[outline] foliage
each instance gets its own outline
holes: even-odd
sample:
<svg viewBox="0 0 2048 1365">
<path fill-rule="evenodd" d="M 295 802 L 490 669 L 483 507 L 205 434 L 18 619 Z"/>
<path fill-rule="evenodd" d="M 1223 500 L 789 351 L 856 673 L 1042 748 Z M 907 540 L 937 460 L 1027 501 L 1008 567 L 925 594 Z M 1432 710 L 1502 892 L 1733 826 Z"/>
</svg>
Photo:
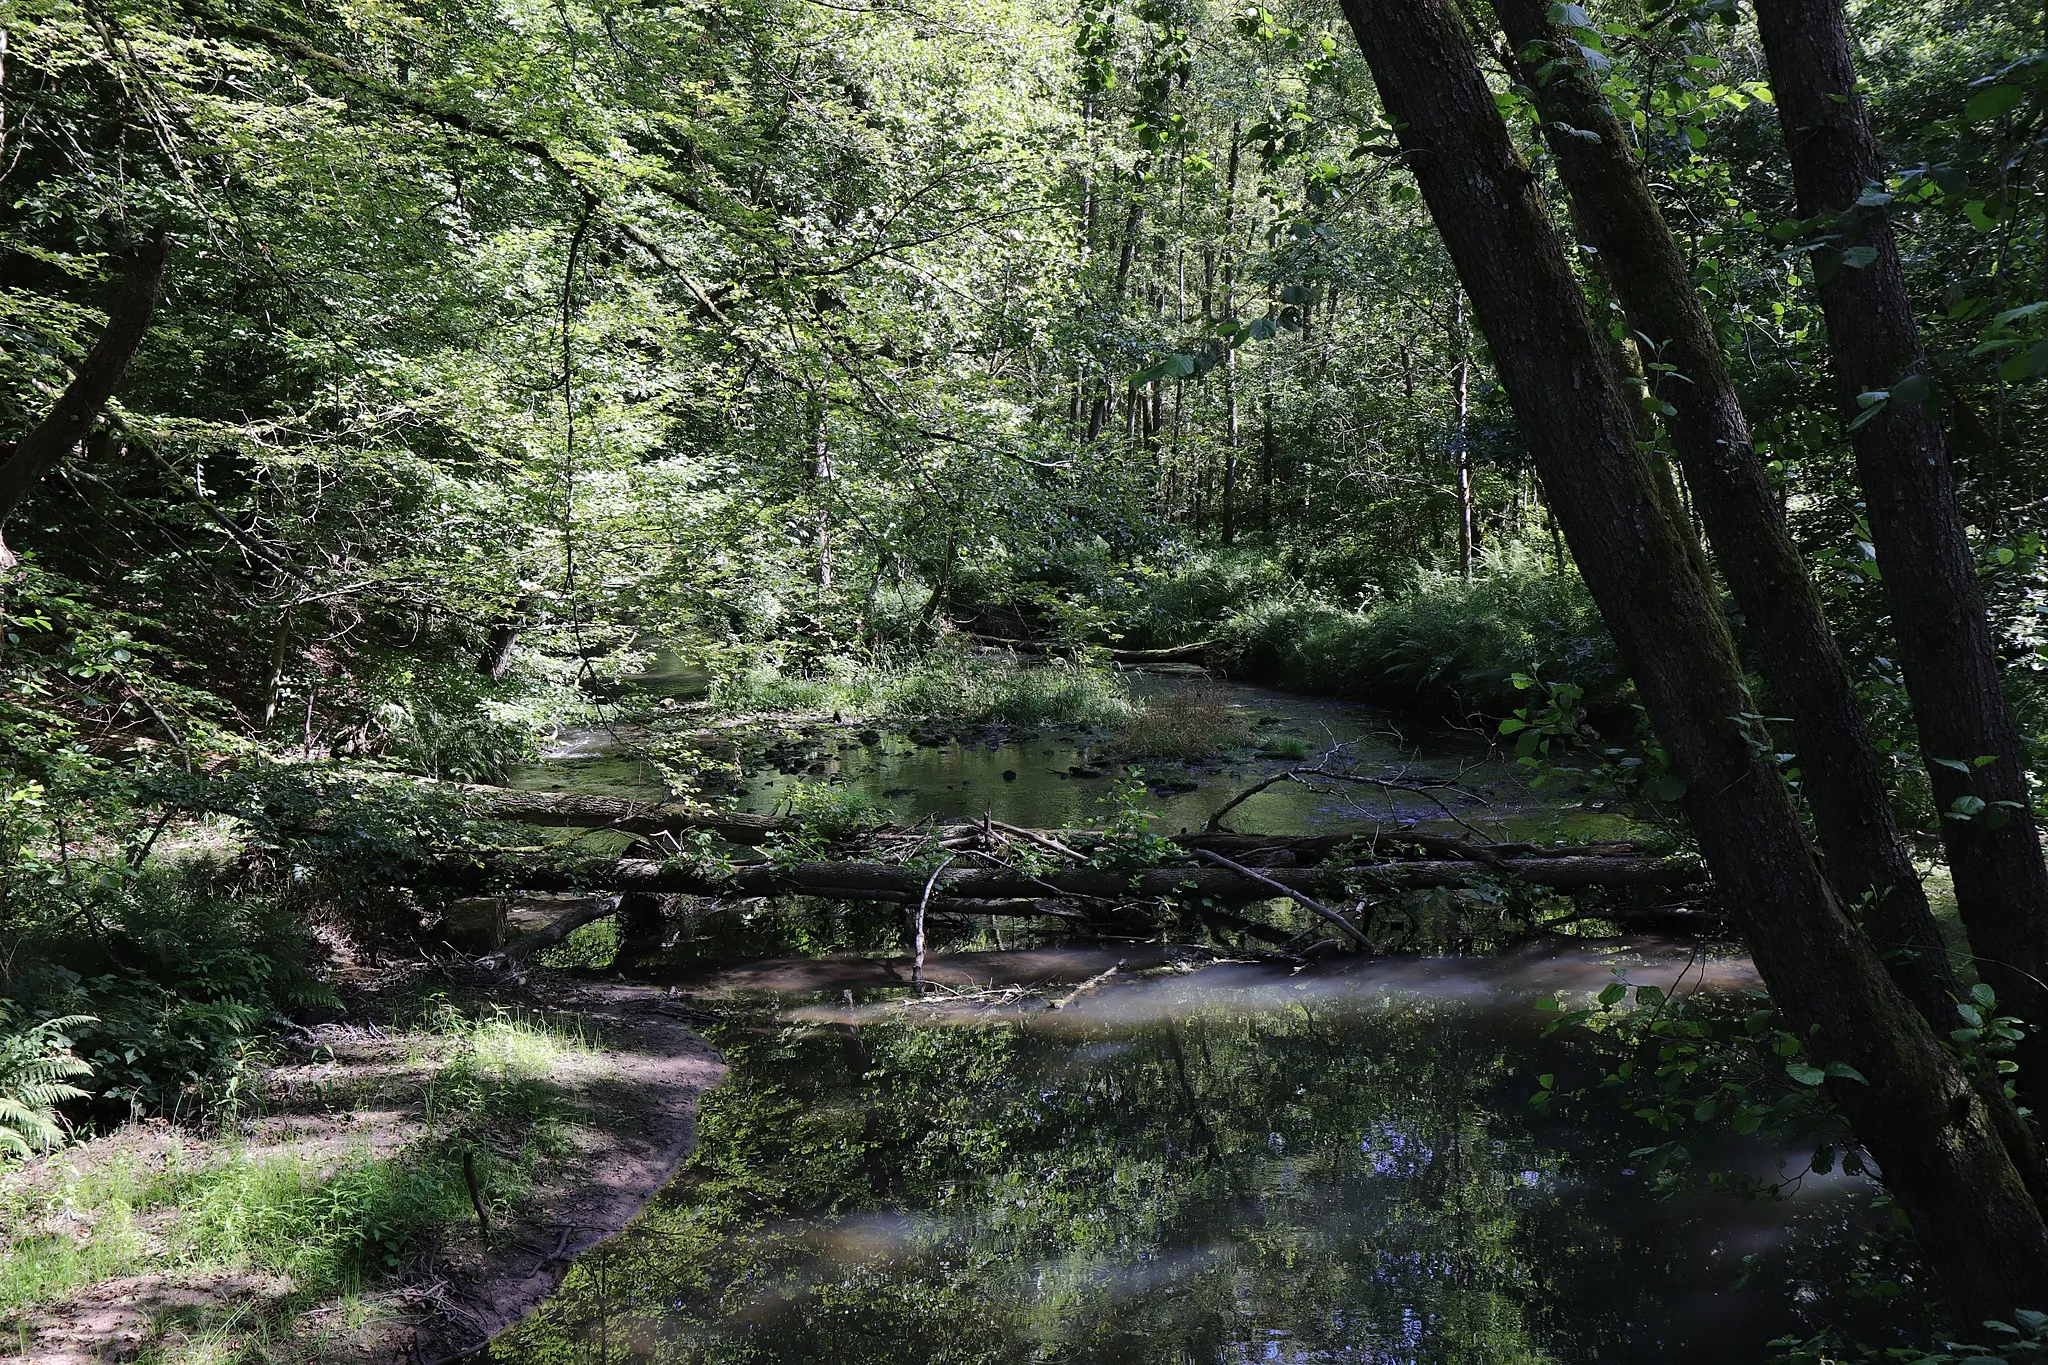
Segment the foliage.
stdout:
<svg viewBox="0 0 2048 1365">
<path fill-rule="evenodd" d="M 58 1106 L 67 1101 L 86 1098 L 87 1092 L 69 1082 L 92 1074 L 90 1065 L 73 1055 L 68 1031 L 96 1022 L 88 1016 L 67 1016 L 20 1028 L 9 1027 L 11 1012 L 0 1007 L 0 1060 L 0 1158 L 30 1156 L 38 1147 L 46 1151 L 64 1138 L 57 1114 Z"/>
<path fill-rule="evenodd" d="M 2015 1313 L 2015 1322 L 1992 1320 L 1982 1323 L 1988 1346 L 1950 1340 L 1932 1348 L 1904 1347 L 1877 1348 L 1839 1340 L 1839 1333 L 1825 1333 L 1806 1338 L 1784 1337 L 1770 1343 L 1779 1352 L 1772 1357 L 1774 1364 L 1794 1365 L 1849 1365 L 1853 1362 L 1900 1362 L 1904 1365 L 2004 1365 L 2005 1361 L 2036 1365 L 2048 1360 L 2048 1314 L 2024 1309 Z"/>
<path fill-rule="evenodd" d="M 1123 687 L 1112 673 L 1062 659 L 1027 664 L 1012 657 L 939 652 L 918 658 L 866 661 L 844 656 L 829 657 L 794 675 L 772 665 L 756 665 L 717 678 L 713 688 L 713 705 L 728 712 L 771 711 L 830 712 L 846 717 L 967 724 L 1095 725 L 1121 720 L 1130 706 Z"/>
<path fill-rule="evenodd" d="M 1730 998 L 1702 990 L 1676 994 L 1652 985 L 1630 986 L 1620 973 L 1587 1004 L 1574 1009 L 1553 996 L 1537 1003 L 1552 1016 L 1546 1034 L 1577 1027 L 1599 1039 L 1609 1065 L 1598 1086 L 1662 1138 L 1633 1151 L 1660 1189 L 1674 1190 L 1699 1177 L 1693 1168 L 1700 1138 L 1721 1124 L 1740 1135 L 1763 1134 L 1782 1149 L 1812 1150 L 1804 1165 L 1772 1179 L 1739 1170 L 1708 1169 L 1703 1178 L 1708 1187 L 1756 1196 L 1780 1197 L 1809 1172 L 1827 1174 L 1839 1162 L 1851 1175 L 1868 1172 L 1865 1157 L 1825 1092 L 1828 1085 L 1869 1084 L 1848 1063 L 1812 1056 L 1806 1041 L 1787 1029 L 1761 991 Z M 1543 1074 L 1530 1103 L 1546 1110 L 1562 1099 L 1584 1103 L 1588 1089 L 1560 1090 L 1554 1073 Z"/>
<path fill-rule="evenodd" d="M 1240 666 L 1250 677 L 1358 699 L 1429 708 L 1448 715 L 1507 715 L 1519 701 L 1516 677 L 1537 674 L 1576 685 L 1595 712 L 1613 710 L 1625 696 L 1626 681 L 1577 575 L 1554 573 L 1531 555 L 1505 556 L 1488 574 L 1469 580 L 1438 573 L 1424 574 L 1409 588 L 1363 610 L 1342 609 L 1305 593 L 1257 598 L 1244 606 L 1223 628 L 1242 653 Z"/>
<path fill-rule="evenodd" d="M 16 943 L 16 972 L 6 988 L 18 1012 L 80 1016 L 63 1029 L 90 1074 L 90 1111 L 105 1119 L 144 1114 L 187 1116 L 242 1102 L 251 1055 L 281 1012 L 331 999 L 313 973 L 314 947 L 300 921 L 271 897 L 222 888 L 217 867 L 202 862 L 151 868 L 94 891 L 70 921 L 32 926 Z"/>
<path fill-rule="evenodd" d="M 827 783 L 797 781 L 786 787 L 781 798 L 781 812 L 799 823 L 806 834 L 828 844 L 842 841 L 873 830 L 888 821 L 889 813 L 860 792 Z"/>
</svg>

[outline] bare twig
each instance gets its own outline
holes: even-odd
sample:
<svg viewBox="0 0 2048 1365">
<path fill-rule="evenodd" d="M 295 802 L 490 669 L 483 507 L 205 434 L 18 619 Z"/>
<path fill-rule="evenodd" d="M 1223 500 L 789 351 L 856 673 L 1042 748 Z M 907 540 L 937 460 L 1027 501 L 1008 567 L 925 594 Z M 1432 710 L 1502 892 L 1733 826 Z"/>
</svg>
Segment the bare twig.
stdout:
<svg viewBox="0 0 2048 1365">
<path fill-rule="evenodd" d="M 921 987 L 923 983 L 923 970 L 926 951 L 926 917 L 934 889 L 942 872 L 955 858 L 949 855 L 934 869 L 926 883 L 916 911 L 912 984 Z"/>
<path fill-rule="evenodd" d="M 1341 929 L 1361 946 L 1370 949 L 1370 944 L 1366 936 L 1345 917 L 1323 905 L 1306 894 L 1207 849 L 1194 849 L 1196 856 L 1238 873 L 1246 878 L 1298 903 L 1318 914 Z"/>
<path fill-rule="evenodd" d="M 1083 982 L 1065 995 L 1049 1002 L 1048 1008 L 1052 1010 L 1064 1009 L 1079 997 L 1098 988 L 1115 976 L 1126 964 L 1126 960 L 1120 959 L 1113 966 Z"/>
</svg>

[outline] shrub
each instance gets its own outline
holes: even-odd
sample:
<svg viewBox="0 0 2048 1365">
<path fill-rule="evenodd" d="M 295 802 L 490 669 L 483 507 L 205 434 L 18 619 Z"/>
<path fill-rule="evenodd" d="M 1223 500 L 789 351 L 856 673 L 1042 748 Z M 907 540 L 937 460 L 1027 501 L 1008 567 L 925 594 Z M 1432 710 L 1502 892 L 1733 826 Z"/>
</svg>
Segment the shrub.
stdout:
<svg viewBox="0 0 2048 1365">
<path fill-rule="evenodd" d="M 328 1001 L 329 995 L 308 969 L 313 946 L 303 927 L 272 898 L 225 889 L 211 864 L 194 862 L 168 867 L 148 867 L 92 890 L 83 916 L 28 931 L 17 960 L 30 963 L 7 985 L 16 1009 L 35 1015 L 91 1016 L 67 1020 L 64 1031 L 92 1073 L 85 1090 L 103 1118 L 155 1112 L 183 1116 L 239 1100 L 249 1058 L 273 1018 L 286 1009 Z"/>
<path fill-rule="evenodd" d="M 1588 593 L 1575 574 L 1550 571 L 1536 556 L 1510 554 L 1488 564 L 1486 573 L 1469 581 L 1437 572 L 1423 575 L 1410 589 L 1365 611 L 1348 610 L 1298 591 L 1255 600 L 1225 627 L 1246 674 L 1274 684 L 1389 704 L 1426 707 L 1452 715 L 1509 715 L 1521 701 L 1513 680 L 1517 674 L 1534 674 L 1580 686 L 1595 713 L 1611 710 L 1623 701 L 1626 680 Z"/>
</svg>

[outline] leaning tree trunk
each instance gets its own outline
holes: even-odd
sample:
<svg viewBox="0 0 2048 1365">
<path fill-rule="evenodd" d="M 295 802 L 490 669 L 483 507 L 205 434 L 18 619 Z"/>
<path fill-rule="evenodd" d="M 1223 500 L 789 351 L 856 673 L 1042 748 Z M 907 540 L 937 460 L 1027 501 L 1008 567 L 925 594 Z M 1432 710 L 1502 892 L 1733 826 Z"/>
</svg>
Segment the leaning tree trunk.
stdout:
<svg viewBox="0 0 2048 1365">
<path fill-rule="evenodd" d="M 0 467 L 0 527 L 35 489 L 43 477 L 79 444 L 110 400 L 149 327 L 158 298 L 168 249 L 168 237 L 160 231 L 137 247 L 128 260 L 119 296 L 109 312 L 108 325 L 46 417 L 14 446 Z M 12 565 L 12 556 L 0 543 L 0 571 Z"/>
<path fill-rule="evenodd" d="M 1624 396 L 1607 364 L 1530 168 L 1518 157 L 1450 0 L 1345 0 L 1345 8 L 1407 158 L 1468 295 L 1574 555 L 1687 787 L 1686 808 L 1706 859 L 1777 1002 L 1820 1062 L 1844 1062 L 1868 1081 L 1830 1080 L 1828 1089 L 1876 1160 L 1960 1312 L 1972 1321 L 2048 1300 L 2048 1232 L 1967 1077 L 1888 975 L 1878 954 L 1843 912 L 1807 846 L 1790 798 L 1764 747 L 1735 719 L 1752 711 L 1728 632 L 1668 486 L 1637 449 Z"/>
<path fill-rule="evenodd" d="M 1575 218 L 1635 331 L 1649 338 L 1678 375 L 1658 391 L 1675 410 L 1669 420 L 1670 438 L 1726 581 L 1744 617 L 1777 699 L 1794 725 L 1805 792 L 1833 882 L 1861 912 L 1868 936 L 1891 953 L 1894 974 L 1920 1009 L 1941 1028 L 1951 1026 L 1956 987 L 1941 936 L 1891 810 L 1888 793 L 1850 678 L 1811 579 L 1755 451 L 1751 432 L 1716 334 L 1631 145 L 1631 135 L 1569 45 L 1549 25 L 1545 0 L 1493 0 L 1493 8 L 1514 48 L 1562 178 L 1576 206 Z"/>
<path fill-rule="evenodd" d="M 1898 648 L 1962 918 L 1986 980 L 2036 1028 L 2020 1051 L 2022 1082 L 2039 1085 L 2048 1068 L 2048 875 L 2032 815 L 2019 735 L 2007 703 L 1940 424 L 1926 407 L 1926 366 L 1904 282 L 1896 240 L 1882 209 L 1857 204 L 1868 183 L 1884 181 L 1883 165 L 1858 95 L 1848 33 L 1838 0 L 1761 0 L 1757 15 L 1802 215 L 1833 220 L 1815 273 L 1845 418 L 1860 414 L 1859 395 L 1879 390 L 1897 395 L 1850 433 Z"/>
</svg>

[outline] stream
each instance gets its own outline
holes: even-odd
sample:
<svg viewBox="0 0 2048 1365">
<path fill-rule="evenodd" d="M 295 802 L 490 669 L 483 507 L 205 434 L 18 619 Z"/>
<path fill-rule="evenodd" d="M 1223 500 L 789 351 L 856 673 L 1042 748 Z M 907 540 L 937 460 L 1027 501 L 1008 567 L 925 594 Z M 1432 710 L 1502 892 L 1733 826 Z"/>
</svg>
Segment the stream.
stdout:
<svg viewBox="0 0 2048 1365">
<path fill-rule="evenodd" d="M 1656 1193 L 1636 1153 L 1661 1139 L 1611 1097 L 1548 1115 L 1528 1103 L 1544 1074 L 1560 1089 L 1597 1084 L 1602 1070 L 1583 1035 L 1545 1036 L 1539 997 L 1589 994 L 1616 979 L 1733 993 L 1758 985 L 1742 955 L 1671 940 L 1553 940 L 1483 957 L 1335 959 L 1308 966 L 1222 962 L 1154 945 L 960 944 L 930 960 L 927 993 L 914 993 L 893 941 L 864 953 L 822 936 L 812 956 L 745 954 L 729 938 L 684 942 L 642 970 L 718 1011 L 703 1031 L 731 1060 L 732 1076 L 704 1102 L 697 1151 L 632 1228 L 579 1261 L 554 1297 L 492 1349 L 494 1362 L 1325 1362 L 1762 1362 L 1774 1337 L 1832 1326 L 1882 1335 L 1882 1314 L 1842 1288 L 1893 1273 L 1869 1259 L 1875 1187 L 1857 1176 L 1808 1174 L 1780 1201 Z M 1535 789 L 1473 736 L 1411 730 L 1373 709 L 1230 685 L 1229 701 L 1279 730 L 1421 775 L 1459 776 L 1452 812 L 1409 791 L 1317 793 L 1288 784 L 1246 803 L 1238 827 L 1273 831 L 1469 821 L 1502 836 L 1560 838 L 1621 829 L 1619 818 Z M 1047 827 L 1100 818 L 1095 742 L 1087 735 L 864 737 L 855 732 L 747 768 L 740 804 L 764 810 L 798 777 L 856 786 L 904 817 L 978 814 Z M 1245 759 L 1148 771 L 1147 802 L 1165 828 L 1194 823 L 1282 760 Z M 592 735 L 573 735 L 521 785 L 657 796 L 659 783 Z M 1724 1134 L 1701 1137 L 1700 1165 L 1772 1178 L 1809 1156 Z M 1116 974 L 1054 1011 L 1044 1001 L 1121 963 Z"/>
</svg>

